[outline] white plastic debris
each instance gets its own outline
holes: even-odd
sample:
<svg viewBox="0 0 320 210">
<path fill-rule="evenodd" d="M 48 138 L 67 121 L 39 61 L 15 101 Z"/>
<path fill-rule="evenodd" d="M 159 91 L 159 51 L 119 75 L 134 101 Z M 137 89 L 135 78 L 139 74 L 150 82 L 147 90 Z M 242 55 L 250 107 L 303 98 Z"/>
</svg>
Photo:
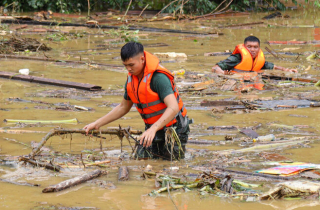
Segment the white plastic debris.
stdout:
<svg viewBox="0 0 320 210">
<path fill-rule="evenodd" d="M 168 53 L 155 53 L 153 54 L 160 58 L 187 58 L 187 55 L 184 53 L 166 52 Z"/>
<path fill-rule="evenodd" d="M 29 69 L 21 69 L 20 68 L 19 73 L 25 75 L 29 75 Z"/>
</svg>

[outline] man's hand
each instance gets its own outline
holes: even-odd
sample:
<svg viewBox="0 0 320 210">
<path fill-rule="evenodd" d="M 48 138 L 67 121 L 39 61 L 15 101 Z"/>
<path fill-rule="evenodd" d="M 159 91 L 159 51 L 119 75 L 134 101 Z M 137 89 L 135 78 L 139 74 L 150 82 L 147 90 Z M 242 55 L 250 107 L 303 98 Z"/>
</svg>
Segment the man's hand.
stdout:
<svg viewBox="0 0 320 210">
<path fill-rule="evenodd" d="M 216 65 L 212 67 L 212 72 L 218 74 L 225 74 L 225 70 L 224 72 L 218 65 Z"/>
<path fill-rule="evenodd" d="M 140 144 L 147 148 L 151 146 L 154 138 L 155 138 L 156 130 L 151 127 L 143 133 L 140 139 Z"/>
<path fill-rule="evenodd" d="M 274 69 L 277 70 L 279 70 L 289 72 L 297 73 L 299 72 L 295 69 L 291 69 L 279 66 L 274 65 Z"/>
<path fill-rule="evenodd" d="M 288 69 L 288 67 L 285 71 L 296 73 L 297 73 L 299 72 L 295 69 Z"/>
<path fill-rule="evenodd" d="M 100 127 L 98 126 L 96 122 L 92 122 L 94 123 L 91 123 L 85 126 L 83 129 L 86 130 L 86 134 L 87 136 L 90 131 L 91 130 L 96 129 L 94 130 L 99 130 Z"/>
</svg>

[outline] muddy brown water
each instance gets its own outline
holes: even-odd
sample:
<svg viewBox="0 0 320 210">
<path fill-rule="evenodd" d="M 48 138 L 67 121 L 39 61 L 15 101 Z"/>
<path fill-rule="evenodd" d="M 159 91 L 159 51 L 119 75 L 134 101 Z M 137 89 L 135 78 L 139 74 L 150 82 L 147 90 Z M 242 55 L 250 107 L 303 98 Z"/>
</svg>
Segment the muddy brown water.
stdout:
<svg viewBox="0 0 320 210">
<path fill-rule="evenodd" d="M 167 43 L 169 47 L 161 47 L 145 48 L 151 52 L 185 52 L 188 56 L 188 60 L 182 61 L 167 62 L 162 64 L 172 71 L 182 69 L 191 72 L 208 73 L 214 64 L 227 56 L 206 57 L 202 55 L 207 52 L 219 52 L 227 50 L 233 50 L 234 46 L 242 42 L 245 37 L 252 34 L 260 38 L 262 49 L 267 46 L 266 41 L 273 40 L 300 40 L 313 41 L 315 34 L 315 28 L 309 25 L 319 26 L 320 22 L 318 11 L 310 9 L 284 12 L 292 18 L 286 19 L 274 19 L 266 21 L 264 26 L 256 26 L 245 28 L 214 28 L 219 26 L 260 21 L 265 14 L 255 13 L 245 17 L 223 18 L 204 20 L 173 22 L 163 22 L 143 23 L 144 26 L 191 30 L 202 32 L 218 31 L 225 34 L 216 38 L 181 37 L 178 33 L 174 35 L 145 32 L 149 35 L 140 39 L 143 44 L 160 43 Z M 0 209 L 29 209 L 42 204 L 62 205 L 70 207 L 81 206 L 96 207 L 100 209 L 174 209 L 173 204 L 166 193 L 157 197 L 148 197 L 148 193 L 155 189 L 153 180 L 140 180 L 141 173 L 137 171 L 132 171 L 130 181 L 124 182 L 117 182 L 116 167 L 107 168 L 109 174 L 99 179 L 112 181 L 118 188 L 111 190 L 100 188 L 92 184 L 84 184 L 56 193 L 44 194 L 40 192 L 44 187 L 54 184 L 76 175 L 77 171 L 67 172 L 65 176 L 56 176 L 52 173 L 39 169 L 32 171 L 19 167 L 0 166 L 0 175 L 5 176 L 5 171 L 13 171 L 18 170 L 17 174 L 22 175 L 17 181 L 26 181 L 42 184 L 39 188 L 0 183 Z M 0 108 L 10 110 L 6 111 L 0 110 L 0 127 L 15 126 L 3 123 L 3 119 L 57 120 L 77 118 L 81 122 L 77 125 L 60 125 L 66 128 L 80 128 L 109 112 L 111 108 L 102 105 L 108 103 L 118 103 L 122 100 L 122 96 L 107 96 L 95 97 L 88 100 L 82 100 L 62 98 L 31 97 L 27 94 L 50 90 L 60 90 L 64 88 L 10 80 L 0 79 Z M 99 85 L 108 90 L 122 89 L 126 79 L 125 71 L 117 72 L 86 67 L 57 65 L 46 62 L 1 59 L 0 63 L 1 71 L 17 72 L 21 69 L 26 68 L 30 69 L 31 75 L 63 80 L 87 83 Z M 244 114 L 223 114 L 219 118 L 212 116 L 210 111 L 202 110 L 189 110 L 188 115 L 195 120 L 194 130 L 199 126 L 205 129 L 210 126 L 229 125 L 235 125 L 240 127 L 253 126 L 259 123 L 265 124 L 271 122 L 288 125 L 310 125 L 316 134 L 320 127 L 318 121 L 320 117 L 319 108 L 300 108 L 300 109 Z M 221 198 L 213 196 L 200 196 L 197 190 L 190 192 L 171 192 L 172 197 L 179 209 L 198 209 L 202 208 L 235 209 L 319 209 L 319 201 L 300 200 L 296 201 L 280 201 L 245 203 L 227 198 Z M 55 49 L 47 54 L 58 59 L 78 59 L 81 53 L 75 54 L 67 53 L 76 50 L 87 50 L 92 49 L 109 37 L 105 35 L 91 35 L 86 38 L 66 41 L 50 45 Z M 40 141 L 44 134 L 25 134 L 21 135 L 5 134 L 0 134 L 0 154 L 3 159 L 7 156 L 25 155 L 30 153 L 30 149 L 21 145 L 6 141 L 2 138 L 11 138 L 28 144 L 32 141 Z M 99 143 L 80 135 L 74 135 L 70 152 L 69 140 L 55 137 L 51 141 L 51 148 L 56 151 L 77 154 L 86 149 L 94 149 L 99 147 Z M 32 100 L 39 100 L 52 103 L 66 102 L 71 104 L 95 108 L 95 112 L 84 112 L 62 111 L 34 108 L 38 104 L 10 102 L 6 101 L 10 97 Z M 158 160 L 138 161 L 133 160 L 121 163 L 137 169 L 150 164 L 157 170 L 167 169 L 171 166 L 180 166 L 182 171 L 199 173 L 186 168 L 187 166 L 200 164 L 209 158 L 197 158 L 190 161 L 170 162 Z M 310 148 L 291 149 L 280 152 L 291 160 L 320 163 L 320 143 L 313 143 Z M 270 55 L 266 55 L 267 60 L 281 66 L 294 68 L 301 64 L 301 70 L 313 65 L 308 74 L 319 75 L 315 68 L 320 62 L 307 62 L 303 56 L 296 61 L 292 59 L 284 60 L 277 60 Z M 120 59 L 113 59 L 119 56 L 119 49 L 105 51 L 98 51 L 106 54 L 90 53 L 81 56 L 82 60 L 121 65 Z M 107 126 L 130 126 L 134 128 L 143 130 L 144 126 L 137 112 L 133 110 L 123 118 Z M 182 95 L 183 100 L 198 102 L 205 98 L 212 100 L 224 98 L 240 97 L 236 93 L 219 91 L 219 95 L 197 98 Z M 320 46 L 312 45 L 273 45 L 272 48 L 279 50 L 290 47 L 300 47 L 295 52 L 301 52 L 318 50 Z M 238 144 L 219 146 L 210 146 L 188 145 L 189 148 L 213 150 L 238 149 Z M 104 150 L 120 149 L 119 139 L 115 139 L 103 141 Z M 220 141 L 224 140 L 224 135 L 211 135 L 197 138 Z M 252 93 L 260 97 L 277 95 L 271 91 Z M 24 129 L 48 131 L 55 126 L 44 126 Z M 288 115 L 303 115 L 308 117 L 293 117 Z M 259 134 L 268 134 L 267 128 Z M 129 146 L 125 142 L 125 149 L 129 151 Z M 91 34 L 99 31 L 90 29 Z M 288 27 L 279 27 L 279 25 L 288 25 Z M 39 39 L 44 37 L 35 35 Z M 310 90 L 317 90 L 313 86 Z"/>
</svg>

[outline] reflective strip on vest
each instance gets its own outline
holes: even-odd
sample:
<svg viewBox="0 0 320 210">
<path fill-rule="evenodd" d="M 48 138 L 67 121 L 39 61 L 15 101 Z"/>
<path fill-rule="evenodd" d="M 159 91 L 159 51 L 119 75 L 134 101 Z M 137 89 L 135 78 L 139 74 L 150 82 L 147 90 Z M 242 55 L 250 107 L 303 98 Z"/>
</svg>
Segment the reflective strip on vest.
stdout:
<svg viewBox="0 0 320 210">
<path fill-rule="evenodd" d="M 128 82 L 126 83 L 130 83 L 132 80 L 132 76 L 129 76 L 128 78 Z"/>
<path fill-rule="evenodd" d="M 136 107 L 137 107 L 141 109 L 142 109 L 152 106 L 162 103 L 160 100 L 159 100 L 145 104 L 138 103 L 134 105 L 136 105 Z"/>
<path fill-rule="evenodd" d="M 146 83 L 148 78 L 151 76 L 151 73 L 150 73 L 144 77 L 143 82 Z"/>
<path fill-rule="evenodd" d="M 149 114 L 140 114 L 143 119 L 147 119 L 153 117 L 164 113 L 166 109 L 167 108 L 163 109 L 159 111 Z"/>
</svg>

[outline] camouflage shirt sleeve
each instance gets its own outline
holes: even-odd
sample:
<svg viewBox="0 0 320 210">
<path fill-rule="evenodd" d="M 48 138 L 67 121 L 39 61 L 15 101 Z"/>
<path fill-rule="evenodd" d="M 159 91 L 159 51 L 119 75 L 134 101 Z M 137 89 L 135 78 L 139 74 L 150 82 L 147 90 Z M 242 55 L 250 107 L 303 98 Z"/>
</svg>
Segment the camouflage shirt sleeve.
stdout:
<svg viewBox="0 0 320 210">
<path fill-rule="evenodd" d="M 231 55 L 226 59 L 217 63 L 218 66 L 223 70 L 230 70 L 232 69 L 241 62 L 241 55 L 239 54 L 235 54 L 233 55 L 233 54 Z"/>
<path fill-rule="evenodd" d="M 267 69 L 271 70 L 274 69 L 274 64 L 270 62 L 265 61 L 265 63 L 262 69 Z"/>
</svg>

